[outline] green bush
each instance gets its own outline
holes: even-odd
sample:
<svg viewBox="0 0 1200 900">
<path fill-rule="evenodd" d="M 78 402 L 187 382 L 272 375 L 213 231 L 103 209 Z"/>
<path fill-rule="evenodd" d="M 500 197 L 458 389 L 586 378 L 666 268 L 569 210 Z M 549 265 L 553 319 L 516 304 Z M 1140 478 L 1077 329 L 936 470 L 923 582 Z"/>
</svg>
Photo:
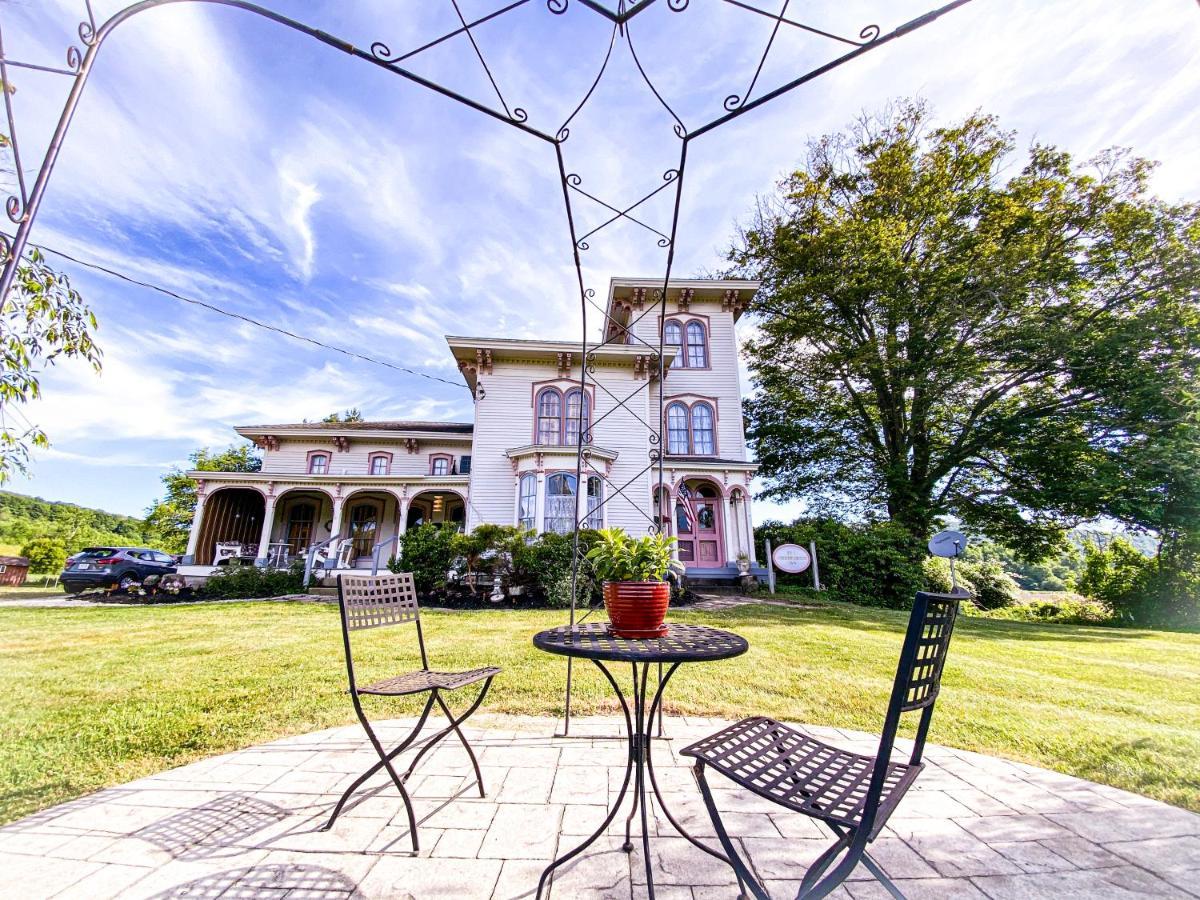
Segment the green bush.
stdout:
<svg viewBox="0 0 1200 900">
<path fill-rule="evenodd" d="M 557 608 L 568 608 L 571 601 L 571 581 L 574 540 L 571 534 L 544 533 L 536 536 L 528 535 L 513 551 L 512 583 L 526 587 L 530 604 L 542 603 Z M 600 602 L 599 586 L 591 576 L 591 568 L 584 557 L 581 561 L 579 580 L 577 584 L 577 605 L 583 607 Z M 583 557 L 598 541 L 598 532 L 584 529 L 579 534 L 579 552 Z"/>
<path fill-rule="evenodd" d="M 303 564 L 298 561 L 286 570 L 262 568 L 252 565 L 231 565 L 219 567 L 217 573 L 209 578 L 197 594 L 202 597 L 212 599 L 236 599 L 280 596 L 302 592 Z"/>
<path fill-rule="evenodd" d="M 1008 606 L 990 610 L 967 609 L 967 614 L 993 619 L 1013 621 L 1071 625 L 1102 625 L 1115 624 L 1110 610 L 1101 604 L 1082 597 L 1064 597 L 1051 600 L 1035 600 L 1018 602 Z"/>
<path fill-rule="evenodd" d="M 1017 599 L 1018 587 L 1014 579 L 1005 572 L 997 560 L 982 560 L 974 562 L 967 561 L 957 564 L 958 572 L 962 581 L 969 583 L 963 585 L 971 594 L 975 605 L 985 609 L 996 609 L 1013 604 Z"/>
<path fill-rule="evenodd" d="M 756 530 L 758 558 L 765 560 L 765 540 L 769 538 L 774 546 L 787 542 L 808 546 L 811 540 L 816 542 L 821 583 L 831 598 L 864 605 L 900 609 L 910 608 L 916 591 L 924 588 L 926 581 L 922 566 L 927 553 L 923 545 L 901 526 L 886 522 L 849 525 L 830 518 L 800 519 L 789 525 L 777 522 L 767 522 Z M 805 588 L 812 584 L 811 570 L 797 575 L 777 573 L 778 584 Z"/>
<path fill-rule="evenodd" d="M 427 594 L 445 585 L 446 576 L 456 558 L 461 555 L 460 533 L 453 527 L 427 523 L 406 531 L 400 541 L 401 551 L 400 560 L 393 559 L 389 561 L 389 568 L 393 571 L 412 572 L 418 593 Z"/>
<path fill-rule="evenodd" d="M 20 555 L 28 558 L 30 564 L 29 568 L 32 573 L 57 574 L 63 567 L 67 557 L 66 545 L 61 539 L 49 537 L 38 537 L 32 539 L 20 548 Z"/>
</svg>

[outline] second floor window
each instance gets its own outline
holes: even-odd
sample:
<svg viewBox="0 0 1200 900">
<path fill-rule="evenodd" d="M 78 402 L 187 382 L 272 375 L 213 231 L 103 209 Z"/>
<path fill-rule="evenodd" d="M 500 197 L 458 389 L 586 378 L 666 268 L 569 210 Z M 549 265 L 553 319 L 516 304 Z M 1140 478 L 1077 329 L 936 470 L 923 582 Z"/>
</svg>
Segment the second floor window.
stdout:
<svg viewBox="0 0 1200 900">
<path fill-rule="evenodd" d="M 370 474 L 375 475 L 385 475 L 389 474 L 389 462 L 386 456 L 379 455 L 372 457 L 370 464 Z"/>
<path fill-rule="evenodd" d="M 543 388 L 537 397 L 535 443 L 539 445 L 578 445 L 581 430 L 587 443 L 589 438 L 590 406 L 589 398 L 578 388 L 569 389 L 564 394 L 555 388 Z"/>
<path fill-rule="evenodd" d="M 706 324 L 698 320 L 688 321 L 685 326 L 676 320 L 667 320 L 663 327 L 663 347 L 675 349 L 675 356 L 671 367 L 677 368 L 708 368 L 709 364 Z"/>
<path fill-rule="evenodd" d="M 542 445 L 558 445 L 561 431 L 561 416 L 562 408 L 561 397 L 556 389 L 544 389 L 539 396 L 537 404 L 537 420 L 536 443 Z"/>
<path fill-rule="evenodd" d="M 687 455 L 713 455 L 716 451 L 715 428 L 715 418 L 713 408 L 709 403 L 701 401 L 689 406 L 681 401 L 671 402 L 667 408 L 667 450 L 668 454 Z"/>
<path fill-rule="evenodd" d="M 329 455 L 323 454 L 314 454 L 309 457 L 308 472 L 310 474 L 323 475 L 328 473 L 329 461 Z"/>
<path fill-rule="evenodd" d="M 431 475 L 438 476 L 450 475 L 450 459 L 446 456 L 434 457 L 431 461 Z"/>
</svg>

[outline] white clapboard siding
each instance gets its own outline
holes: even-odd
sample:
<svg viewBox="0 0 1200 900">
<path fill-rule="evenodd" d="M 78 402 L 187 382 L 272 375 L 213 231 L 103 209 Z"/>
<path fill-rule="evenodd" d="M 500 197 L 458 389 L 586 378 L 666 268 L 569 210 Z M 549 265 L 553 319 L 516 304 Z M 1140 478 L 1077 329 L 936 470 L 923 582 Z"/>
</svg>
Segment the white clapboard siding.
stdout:
<svg viewBox="0 0 1200 900">
<path fill-rule="evenodd" d="M 393 476 L 417 476 L 430 474 L 430 456 L 441 453 L 453 456 L 456 468 L 461 455 L 471 455 L 469 440 L 452 442 L 422 440 L 418 441 L 418 453 L 410 454 L 403 443 L 372 440 L 369 435 L 351 434 L 348 451 L 340 451 L 335 448 L 332 438 L 325 440 L 316 438 L 282 439 L 278 450 L 266 450 L 263 455 L 263 474 L 307 474 L 308 453 L 315 450 L 327 451 L 331 455 L 327 474 L 357 476 L 369 474 L 369 461 L 371 454 L 380 451 L 392 453 L 392 462 L 389 474 Z"/>
<path fill-rule="evenodd" d="M 516 524 L 516 475 L 507 452 L 534 444 L 533 384 L 551 382 L 562 390 L 579 383 L 579 366 L 575 366 L 568 378 L 556 379 L 557 369 L 554 363 L 529 361 L 516 362 L 496 361 L 491 374 L 481 376 L 485 396 L 476 402 L 474 446 L 470 487 L 469 527 L 482 523 Z M 633 502 L 617 497 L 605 506 L 605 524 L 643 533 L 650 522 L 637 509 L 645 509 L 649 496 L 649 476 L 639 471 L 648 465 L 648 431 L 633 412 L 646 421 L 648 414 L 647 394 L 644 390 L 627 403 L 634 410 L 618 409 L 592 429 L 593 445 L 619 453 L 608 478 L 620 486 L 632 481 L 624 490 Z M 646 381 L 634 381 L 632 365 L 611 366 L 601 363 L 589 380 L 598 379 L 616 398 L 625 398 Z M 594 423 L 618 404 L 603 389 L 595 387 Z M 553 471 L 575 472 L 574 456 L 554 454 L 555 461 L 546 463 L 546 475 Z"/>
<path fill-rule="evenodd" d="M 747 452 L 741 410 L 741 398 L 738 367 L 738 348 L 733 313 L 722 310 L 720 300 L 692 300 L 688 313 L 676 312 L 676 304 L 669 300 L 667 304 L 667 318 L 674 318 L 685 324 L 690 317 L 707 318 L 710 368 L 691 370 L 677 365 L 670 370 L 666 380 L 666 396 L 668 403 L 672 396 L 704 397 L 713 398 L 717 406 L 718 455 L 723 459 L 747 460 Z M 633 317 L 644 316 L 635 323 L 633 330 L 635 336 L 657 348 L 658 324 L 661 318 L 660 308 L 648 306 L 644 311 L 634 311 Z M 657 393 L 652 401 L 657 406 Z"/>
</svg>

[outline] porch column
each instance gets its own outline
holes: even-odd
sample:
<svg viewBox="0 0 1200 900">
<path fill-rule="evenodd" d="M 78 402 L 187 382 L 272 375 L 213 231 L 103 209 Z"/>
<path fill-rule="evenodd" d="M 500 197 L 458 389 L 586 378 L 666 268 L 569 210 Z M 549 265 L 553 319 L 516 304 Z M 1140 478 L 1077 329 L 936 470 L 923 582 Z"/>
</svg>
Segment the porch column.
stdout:
<svg viewBox="0 0 1200 900">
<path fill-rule="evenodd" d="M 748 544 L 747 551 L 752 564 L 757 564 L 753 528 L 752 523 L 750 493 L 748 489 L 745 494 L 745 499 L 743 506 L 746 539 Z"/>
<path fill-rule="evenodd" d="M 198 545 L 205 507 L 206 495 L 198 490 L 192 524 L 189 531 L 188 540 L 185 555 L 193 564 Z"/>
<path fill-rule="evenodd" d="M 410 503 L 409 498 L 397 498 L 399 519 L 398 519 L 396 533 L 401 536 L 405 534 L 407 529 L 407 520 Z"/>
<path fill-rule="evenodd" d="M 333 500 L 332 509 L 332 517 L 330 531 L 330 538 L 339 538 L 342 525 L 343 499 L 339 497 Z"/>
<path fill-rule="evenodd" d="M 736 529 L 730 528 L 733 523 L 735 509 L 727 495 L 720 499 L 723 523 L 727 523 L 724 529 L 723 542 L 725 546 L 725 558 L 722 564 L 727 564 L 736 558 L 737 550 L 737 540 Z"/>
<path fill-rule="evenodd" d="M 272 496 L 265 499 L 264 514 L 255 564 L 264 567 L 268 564 L 269 545 L 273 531 L 276 504 L 276 498 Z"/>
<path fill-rule="evenodd" d="M 742 507 L 744 500 L 740 493 L 730 498 L 729 503 L 731 514 L 729 520 L 730 526 L 729 531 L 732 541 L 730 545 L 735 560 L 738 553 L 746 549 L 743 535 L 744 525 L 744 518 Z"/>
</svg>

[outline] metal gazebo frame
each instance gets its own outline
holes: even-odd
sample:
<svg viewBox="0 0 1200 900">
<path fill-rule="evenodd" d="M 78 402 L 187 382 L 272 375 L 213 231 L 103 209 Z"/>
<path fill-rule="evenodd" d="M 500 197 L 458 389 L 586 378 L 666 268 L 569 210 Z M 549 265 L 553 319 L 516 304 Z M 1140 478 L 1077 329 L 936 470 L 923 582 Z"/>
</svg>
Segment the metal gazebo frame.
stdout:
<svg viewBox="0 0 1200 900">
<path fill-rule="evenodd" d="M 689 129 L 650 79 L 637 56 L 631 29 L 632 21 L 661 0 L 618 0 L 614 9 L 599 0 L 573 1 L 611 23 L 612 31 L 601 66 L 583 98 L 553 134 L 530 124 L 526 110 L 507 101 L 472 32 L 476 28 L 541 0 L 514 0 L 468 22 L 456 0 L 450 0 L 461 26 L 407 52 L 395 53 L 383 41 L 372 42 L 368 49 L 247 0 L 143 0 L 125 7 L 98 24 L 90 0 L 83 0 L 87 18 L 76 28 L 83 50 L 73 45 L 67 49 L 65 68 L 8 58 L 0 26 L 0 78 L 18 191 L 7 199 L 5 210 L 17 229 L 12 236 L 0 232 L 0 297 L 7 297 L 29 241 L 29 237 L 63 143 L 102 45 L 118 26 L 141 13 L 171 4 L 202 4 L 234 8 L 304 34 L 336 50 L 383 69 L 553 146 L 571 241 L 582 319 L 579 387 L 585 393 L 589 375 L 595 375 L 594 352 L 612 342 L 644 344 L 659 386 L 657 421 L 646 423 L 650 446 L 648 463 L 634 478 L 616 486 L 603 469 L 590 464 L 590 430 L 601 420 L 622 407 L 630 412 L 629 401 L 656 382 L 650 377 L 628 397 L 616 397 L 595 378 L 593 383 L 617 404 L 607 414 L 584 424 L 584 404 L 580 402 L 576 427 L 576 500 L 586 474 L 600 477 L 605 486 L 601 507 L 619 495 L 645 516 L 651 533 L 661 530 L 661 515 L 653 511 L 664 490 L 663 415 L 663 328 L 659 327 L 657 344 L 645 341 L 633 334 L 631 327 L 666 301 L 672 270 L 688 148 L 695 139 L 855 59 L 928 24 L 971 0 L 952 0 L 883 34 L 878 25 L 866 25 L 855 39 L 835 34 L 786 16 L 790 0 L 782 0 L 778 14 L 741 0 L 720 0 L 724 4 L 772 21 L 771 32 L 744 93 L 726 96 L 722 114 Z M 567 170 L 562 149 L 570 137 L 570 124 L 592 96 L 603 77 L 618 41 L 625 42 L 643 81 L 674 123 L 672 132 L 679 143 L 678 165 L 662 174 L 662 183 L 630 205 L 611 204 L 582 188 L 582 177 Z M 649 230 L 667 253 L 662 283 L 636 319 L 621 324 L 596 302 L 595 291 L 585 285 L 580 253 L 589 249 L 588 238 L 622 218 Z M 71 88 L 32 185 L 26 184 L 9 82 L 9 67 L 52 73 L 72 79 Z M 466 35 L 494 93 L 496 103 L 479 101 L 413 72 L 402 64 L 419 54 L 459 35 Z M 797 29 L 850 49 L 772 89 L 756 94 L 759 78 L 781 29 Z M 632 214 L 637 208 L 661 192 L 674 188 L 670 226 L 659 230 Z M 578 195 L 608 210 L 612 215 L 592 230 L 579 234 L 573 201 Z M 573 527 L 574 551 L 570 624 L 576 624 L 579 565 L 579 532 L 591 512 L 577 503 Z M 605 322 L 599 342 L 588 342 L 588 306 L 598 308 Z M 640 501 L 625 492 L 649 472 L 653 491 Z M 564 733 L 569 730 L 572 668 L 568 660 Z M 572 0 L 544 0 L 550 14 L 563 15 Z M 664 0 L 670 13 L 684 13 L 691 0 Z M 476 403 L 484 396 L 483 382 L 477 382 Z"/>
</svg>

